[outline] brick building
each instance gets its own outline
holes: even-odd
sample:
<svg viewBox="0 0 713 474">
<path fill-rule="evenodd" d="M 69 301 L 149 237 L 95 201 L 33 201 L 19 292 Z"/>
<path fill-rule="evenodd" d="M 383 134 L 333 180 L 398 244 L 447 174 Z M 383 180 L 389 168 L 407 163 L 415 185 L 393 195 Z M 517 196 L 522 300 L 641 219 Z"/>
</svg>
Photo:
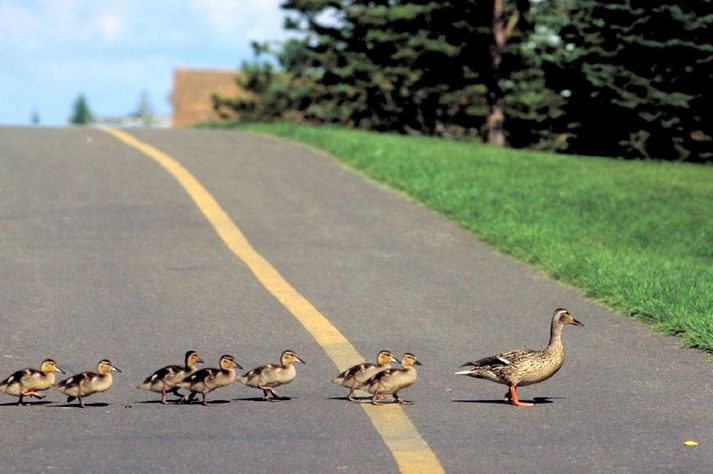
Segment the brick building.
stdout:
<svg viewBox="0 0 713 474">
<path fill-rule="evenodd" d="M 247 97 L 248 93 L 239 88 L 235 81 L 237 71 L 233 71 L 178 68 L 174 72 L 173 90 L 171 96 L 173 112 L 172 120 L 173 127 L 180 128 L 189 127 L 199 122 L 211 120 L 219 120 L 219 116 L 214 112 L 211 97 L 214 93 L 221 96 L 235 97 L 239 94 Z"/>
</svg>

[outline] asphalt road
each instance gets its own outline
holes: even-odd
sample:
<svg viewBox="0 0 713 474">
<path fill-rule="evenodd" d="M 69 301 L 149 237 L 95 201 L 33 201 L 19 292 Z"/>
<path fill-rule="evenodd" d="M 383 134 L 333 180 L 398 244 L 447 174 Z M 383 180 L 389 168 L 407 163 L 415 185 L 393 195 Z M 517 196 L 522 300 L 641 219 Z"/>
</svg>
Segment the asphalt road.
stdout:
<svg viewBox="0 0 713 474">
<path fill-rule="evenodd" d="M 338 372 L 322 348 L 227 248 L 175 179 L 150 159 L 98 129 L 0 128 L 0 378 L 52 356 L 68 371 L 93 370 L 99 358 L 110 358 L 122 370 L 110 391 L 86 399 L 87 409 L 68 407 L 59 392 L 49 392 L 46 403 L 16 408 L 13 398 L 1 394 L 2 472 L 397 472 L 394 459 L 362 408 L 345 400 L 346 390 L 327 382 Z M 640 323 L 612 313 L 531 269 L 491 250 L 453 223 L 305 148 L 285 141 L 236 132 L 131 130 L 136 137 L 159 148 L 183 164 L 219 202 L 257 250 L 369 360 L 383 347 L 400 354 L 411 350 L 423 363 L 416 386 L 401 394 L 416 403 L 403 409 L 448 472 L 711 472 L 713 468 L 713 363 L 701 352 L 680 348 L 676 339 L 656 335 Z M 158 396 L 133 387 L 157 367 L 180 362 L 185 350 L 194 349 L 213 367 L 222 353 L 233 354 L 245 368 L 276 361 L 286 347 L 295 350 L 308 364 L 298 367 L 298 378 L 280 392 L 292 399 L 279 403 L 261 403 L 258 392 L 236 384 L 210 394 L 211 406 L 157 405 Z M 533 409 L 518 409 L 501 403 L 504 387 L 451 374 L 462 362 L 508 349 L 545 346 L 552 310 L 563 305 L 586 326 L 565 328 L 566 363 L 560 373 L 545 383 L 520 389 L 521 399 L 539 402 Z M 683 446 L 686 439 L 698 441 L 696 448 Z"/>
</svg>

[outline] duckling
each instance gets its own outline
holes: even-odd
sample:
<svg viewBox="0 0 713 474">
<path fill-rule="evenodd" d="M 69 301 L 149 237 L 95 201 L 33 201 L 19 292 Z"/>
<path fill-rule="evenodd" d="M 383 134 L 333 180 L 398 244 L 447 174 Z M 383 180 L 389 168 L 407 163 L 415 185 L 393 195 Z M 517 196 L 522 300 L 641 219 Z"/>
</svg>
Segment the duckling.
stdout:
<svg viewBox="0 0 713 474">
<path fill-rule="evenodd" d="M 456 375 L 465 375 L 507 385 L 509 389 L 505 396 L 510 404 L 520 407 L 530 407 L 534 404 L 520 401 L 516 390 L 517 386 L 525 386 L 541 382 L 550 378 L 562 367 L 565 359 L 565 352 L 561 337 L 562 331 L 565 325 L 583 326 L 583 324 L 576 320 L 568 310 L 563 308 L 557 308 L 554 312 L 551 324 L 549 344 L 544 350 L 517 350 L 505 352 L 471 362 L 464 363 L 461 367 L 471 367 L 466 370 L 455 372 Z"/>
<path fill-rule="evenodd" d="M 391 363 L 398 363 L 389 350 L 383 350 L 378 353 L 376 360 L 377 364 L 365 363 L 358 364 L 348 369 L 340 374 L 330 382 L 346 387 L 350 389 L 348 397 L 349 401 L 359 401 L 354 398 L 354 391 L 361 388 L 361 386 L 379 372 L 389 368 Z"/>
<path fill-rule="evenodd" d="M 71 403 L 75 398 L 78 399 L 80 407 L 84 408 L 83 398 L 94 394 L 103 392 L 107 390 L 112 386 L 113 380 L 111 372 L 122 372 L 112 362 L 106 359 L 102 359 L 98 364 L 96 373 L 88 371 L 77 374 L 55 384 L 51 386 L 67 395 L 67 403 Z"/>
<path fill-rule="evenodd" d="M 269 401 L 283 400 L 274 390 L 275 387 L 289 383 L 296 377 L 296 372 L 295 363 L 299 363 L 306 364 L 303 360 L 299 358 L 295 352 L 291 350 L 285 350 L 281 356 L 280 364 L 269 364 L 258 367 L 246 373 L 237 380 L 245 385 L 263 390 L 264 395 L 262 400 Z"/>
<path fill-rule="evenodd" d="M 157 370 L 151 375 L 145 379 L 143 383 L 136 387 L 139 388 L 160 393 L 161 395 L 161 404 L 166 404 L 166 393 L 170 392 L 182 398 L 179 389 L 176 385 L 183 380 L 197 371 L 196 364 L 204 362 L 195 351 L 187 351 L 184 358 L 185 364 L 183 367 L 176 365 L 167 366 Z"/>
<path fill-rule="evenodd" d="M 19 397 L 17 405 L 23 405 L 23 396 L 31 396 L 40 399 L 46 397 L 42 391 L 49 389 L 54 382 L 55 378 L 55 373 L 67 373 L 61 369 L 53 359 L 45 359 L 41 364 L 39 370 L 30 368 L 23 369 L 15 372 L 0 383 L 0 393 L 4 393 L 10 395 Z"/>
<path fill-rule="evenodd" d="M 403 355 L 401 362 L 402 368 L 390 368 L 379 372 L 364 384 L 365 389 L 373 394 L 372 400 L 372 404 L 377 405 L 382 404 L 383 395 L 392 395 L 396 402 L 400 404 L 411 404 L 412 402 L 398 398 L 398 392 L 413 385 L 417 379 L 417 374 L 415 366 L 422 365 L 413 354 L 408 352 Z"/>
<path fill-rule="evenodd" d="M 219 368 L 206 368 L 199 370 L 178 383 L 177 387 L 190 389 L 190 395 L 185 401 L 190 404 L 198 392 L 201 393 L 203 399 L 202 404 L 207 406 L 207 394 L 215 389 L 226 386 L 235 381 L 237 375 L 235 369 L 242 369 L 232 355 L 222 355 L 219 360 Z"/>
</svg>

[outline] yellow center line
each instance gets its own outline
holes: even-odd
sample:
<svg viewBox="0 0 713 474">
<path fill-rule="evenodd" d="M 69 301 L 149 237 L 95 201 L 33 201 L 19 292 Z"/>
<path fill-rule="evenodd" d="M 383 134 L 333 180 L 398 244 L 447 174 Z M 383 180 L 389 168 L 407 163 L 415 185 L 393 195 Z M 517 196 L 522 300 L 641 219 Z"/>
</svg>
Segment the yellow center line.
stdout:
<svg viewBox="0 0 713 474">
<path fill-rule="evenodd" d="M 178 181 L 213 227 L 225 244 L 250 270 L 261 284 L 298 320 L 322 348 L 341 372 L 355 364 L 362 362 L 364 358 L 340 331 L 286 280 L 264 257 L 255 250 L 241 231 L 216 200 L 194 176 L 180 163 L 165 153 L 122 130 L 102 128 L 103 131 L 154 160 Z M 399 405 L 392 405 L 376 407 L 364 404 L 362 406 L 373 425 L 391 452 L 401 472 L 406 473 L 426 472 L 431 473 L 444 472 L 443 466 Z"/>
</svg>

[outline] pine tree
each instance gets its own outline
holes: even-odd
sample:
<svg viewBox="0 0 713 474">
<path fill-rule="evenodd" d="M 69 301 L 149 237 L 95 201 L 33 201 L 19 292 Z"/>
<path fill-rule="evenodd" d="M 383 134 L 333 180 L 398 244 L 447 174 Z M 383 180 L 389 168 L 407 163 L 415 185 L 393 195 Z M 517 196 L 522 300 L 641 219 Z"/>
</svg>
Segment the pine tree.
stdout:
<svg viewBox="0 0 713 474">
<path fill-rule="evenodd" d="M 576 153 L 645 158 L 683 159 L 693 161 L 713 160 L 713 148 L 709 131 L 711 116 L 708 91 L 713 80 L 713 47 L 711 43 L 713 19 L 711 0 L 689 0 L 685 2 L 632 0 L 613 0 L 608 2 L 581 0 L 572 3 L 568 23 L 560 32 L 568 55 L 548 76 L 548 84 L 551 89 L 570 91 L 571 95 L 563 109 L 572 135 L 568 149 Z"/>
<path fill-rule="evenodd" d="M 509 39 L 504 58 L 505 77 L 504 104 L 506 115 L 505 129 L 508 145 L 515 147 L 526 147 L 551 150 L 561 150 L 566 146 L 567 130 L 562 119 L 564 99 L 562 91 L 550 89 L 547 83 L 547 71 L 552 68 L 552 64 L 560 64 L 565 51 L 559 33 L 567 20 L 566 0 L 549 0 L 531 3 L 527 0 L 518 0 L 515 5 L 519 17 L 516 28 Z"/>
<path fill-rule="evenodd" d="M 459 135 L 477 133 L 486 119 L 484 80 L 490 57 L 490 16 L 484 15 L 482 3 L 462 0 L 449 2 L 419 1 L 368 1 L 358 0 L 337 2 L 290 0 L 284 2 L 283 7 L 295 14 L 288 27 L 302 31 L 305 35 L 303 46 L 307 64 L 296 72 L 297 77 L 313 79 L 314 92 L 305 110 L 306 118 L 379 130 Z M 320 21 L 325 11 L 330 11 L 336 21 L 326 24 Z"/>
<path fill-rule="evenodd" d="M 131 116 L 141 121 L 144 126 L 150 126 L 154 121 L 154 115 L 153 108 L 150 102 L 149 96 L 147 91 L 142 91 L 140 95 L 139 102 L 137 109 Z"/>
<path fill-rule="evenodd" d="M 69 122 L 74 125 L 88 125 L 94 122 L 94 118 L 91 112 L 86 99 L 84 95 L 80 94 L 73 104 L 73 111 L 71 116 Z"/>
</svg>

